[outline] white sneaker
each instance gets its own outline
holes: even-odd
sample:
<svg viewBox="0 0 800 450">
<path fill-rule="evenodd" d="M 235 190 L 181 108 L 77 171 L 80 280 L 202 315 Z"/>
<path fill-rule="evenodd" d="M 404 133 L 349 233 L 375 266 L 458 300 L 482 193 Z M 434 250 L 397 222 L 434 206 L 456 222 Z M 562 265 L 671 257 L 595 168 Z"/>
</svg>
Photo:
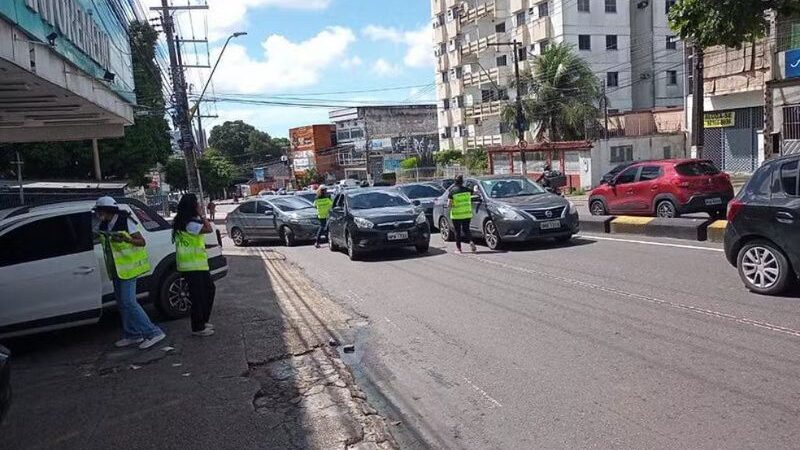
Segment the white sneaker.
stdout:
<svg viewBox="0 0 800 450">
<path fill-rule="evenodd" d="M 129 346 L 142 343 L 145 340 L 142 338 L 136 338 L 132 339 L 124 338 L 123 339 L 116 341 L 114 345 L 118 348 L 128 347 Z"/>
<path fill-rule="evenodd" d="M 474 243 L 470 243 L 470 246 L 471 252 L 475 253 L 477 249 L 475 244 Z"/>
<path fill-rule="evenodd" d="M 193 330 L 192 335 L 197 336 L 206 337 L 210 336 L 214 334 L 214 329 L 212 328 L 205 328 L 204 330 L 198 331 L 194 331 Z"/>
<path fill-rule="evenodd" d="M 212 330 L 216 327 L 211 323 L 206 323 L 205 326 L 206 329 L 212 329 Z"/>
<path fill-rule="evenodd" d="M 143 341 L 139 346 L 140 349 L 147 349 L 151 347 L 165 338 L 167 336 L 163 333 L 160 334 L 150 338 Z"/>
</svg>

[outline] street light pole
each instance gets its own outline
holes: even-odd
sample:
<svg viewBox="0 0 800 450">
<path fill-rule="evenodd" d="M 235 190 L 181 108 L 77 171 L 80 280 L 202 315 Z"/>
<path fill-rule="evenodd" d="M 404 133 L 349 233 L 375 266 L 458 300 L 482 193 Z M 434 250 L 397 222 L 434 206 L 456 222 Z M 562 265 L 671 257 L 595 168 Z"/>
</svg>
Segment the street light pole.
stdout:
<svg viewBox="0 0 800 450">
<path fill-rule="evenodd" d="M 226 48 L 231 39 L 242 36 L 248 34 L 245 32 L 235 32 L 228 37 L 220 52 L 209 76 L 193 108 L 191 108 L 189 115 L 189 121 L 191 121 L 200 104 L 214 74 L 220 62 Z"/>
</svg>

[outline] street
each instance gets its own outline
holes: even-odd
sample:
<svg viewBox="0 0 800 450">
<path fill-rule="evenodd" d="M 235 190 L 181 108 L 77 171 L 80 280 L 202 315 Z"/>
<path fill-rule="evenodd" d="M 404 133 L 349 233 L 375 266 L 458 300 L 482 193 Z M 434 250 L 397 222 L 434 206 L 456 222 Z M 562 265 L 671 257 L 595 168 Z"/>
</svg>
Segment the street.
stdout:
<svg viewBox="0 0 800 450">
<path fill-rule="evenodd" d="M 430 446 L 442 448 L 793 448 L 798 440 L 798 341 L 800 334 L 797 294 L 786 297 L 761 297 L 746 292 L 718 246 L 667 240 L 651 244 L 584 236 L 565 248 L 535 245 L 495 254 L 480 246 L 477 254 L 455 255 L 435 236 L 430 256 L 417 257 L 414 252 L 399 252 L 354 263 L 341 254 L 307 246 L 280 250 L 340 302 L 370 322 L 358 336 L 356 357 L 350 360 L 361 382 L 376 388 Z"/>
</svg>

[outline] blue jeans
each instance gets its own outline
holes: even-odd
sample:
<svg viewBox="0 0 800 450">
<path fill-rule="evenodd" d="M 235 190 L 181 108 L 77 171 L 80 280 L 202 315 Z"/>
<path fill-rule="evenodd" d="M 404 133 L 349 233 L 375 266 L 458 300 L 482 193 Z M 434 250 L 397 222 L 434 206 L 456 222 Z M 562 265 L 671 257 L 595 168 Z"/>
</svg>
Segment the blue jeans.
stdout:
<svg viewBox="0 0 800 450">
<path fill-rule="evenodd" d="M 316 244 L 319 244 L 321 239 L 327 232 L 327 218 L 320 218 L 319 221 L 319 226 L 316 237 Z"/>
<path fill-rule="evenodd" d="M 114 290 L 117 301 L 117 306 L 121 316 L 123 332 L 123 337 L 129 339 L 148 339 L 164 333 L 161 329 L 153 324 L 139 303 L 136 298 L 136 278 L 128 280 L 113 279 Z"/>
</svg>

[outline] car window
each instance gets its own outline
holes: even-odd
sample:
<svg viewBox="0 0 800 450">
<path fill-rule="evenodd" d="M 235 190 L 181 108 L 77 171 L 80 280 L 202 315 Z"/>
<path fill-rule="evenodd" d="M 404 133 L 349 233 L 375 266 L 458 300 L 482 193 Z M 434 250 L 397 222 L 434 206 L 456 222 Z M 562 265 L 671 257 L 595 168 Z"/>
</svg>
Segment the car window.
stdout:
<svg viewBox="0 0 800 450">
<path fill-rule="evenodd" d="M 0 237 L 0 267 L 8 266 L 89 251 L 93 250 L 92 221 L 92 213 L 88 212 L 53 217 L 42 219 L 23 225 L 12 230 Z"/>
<path fill-rule="evenodd" d="M 307 200 L 301 197 L 288 197 L 286 198 L 282 198 L 276 199 L 271 202 L 275 207 L 282 211 L 286 212 L 299 210 L 304 209 L 314 208 L 314 206 Z"/>
<path fill-rule="evenodd" d="M 639 171 L 639 167 L 630 167 L 622 172 L 615 180 L 615 184 L 625 184 L 635 182 L 637 173 Z"/>
<path fill-rule="evenodd" d="M 405 195 L 411 199 L 427 198 L 438 197 L 443 193 L 443 189 L 432 185 L 408 185 L 404 186 L 400 186 L 399 188 Z"/>
<path fill-rule="evenodd" d="M 266 202 L 260 201 L 255 203 L 257 204 L 256 208 L 256 214 L 263 214 L 272 209 L 272 208 L 273 207 Z"/>
<path fill-rule="evenodd" d="M 750 197 L 762 197 L 769 200 L 771 181 L 772 166 L 767 166 L 760 169 L 753 175 L 743 189 L 743 195 Z"/>
<path fill-rule="evenodd" d="M 519 177 L 519 178 L 496 179 L 484 180 L 481 181 L 482 188 L 486 191 L 491 198 L 504 198 L 521 196 L 536 195 L 542 194 L 546 192 L 541 186 L 532 182 L 528 179 Z"/>
<path fill-rule="evenodd" d="M 678 174 L 685 176 L 692 176 L 715 175 L 720 173 L 719 169 L 710 161 L 692 161 L 690 162 L 682 163 L 675 166 L 675 169 Z"/>
<path fill-rule="evenodd" d="M 377 191 L 359 192 L 348 195 L 348 204 L 350 208 L 355 210 L 379 208 L 403 206 L 411 205 L 407 199 L 399 193 L 394 192 L 388 191 Z"/>
<path fill-rule="evenodd" d="M 255 202 L 246 202 L 239 206 L 238 210 L 240 213 L 251 214 L 255 213 Z"/>
<path fill-rule="evenodd" d="M 161 228 L 161 224 L 155 219 L 147 212 L 140 208 L 134 205 L 129 205 L 132 211 L 144 229 L 148 231 L 155 231 Z"/>
<path fill-rule="evenodd" d="M 344 207 L 345 200 L 344 202 L 344 200 L 345 196 L 341 194 L 336 196 L 333 207 Z"/>
<path fill-rule="evenodd" d="M 780 174 L 781 183 L 784 193 L 788 196 L 798 196 L 798 161 L 794 161 L 788 162 L 781 165 Z"/>
<path fill-rule="evenodd" d="M 656 179 L 661 176 L 661 168 L 658 166 L 643 166 L 641 172 L 639 176 L 639 181 L 648 181 Z"/>
</svg>

